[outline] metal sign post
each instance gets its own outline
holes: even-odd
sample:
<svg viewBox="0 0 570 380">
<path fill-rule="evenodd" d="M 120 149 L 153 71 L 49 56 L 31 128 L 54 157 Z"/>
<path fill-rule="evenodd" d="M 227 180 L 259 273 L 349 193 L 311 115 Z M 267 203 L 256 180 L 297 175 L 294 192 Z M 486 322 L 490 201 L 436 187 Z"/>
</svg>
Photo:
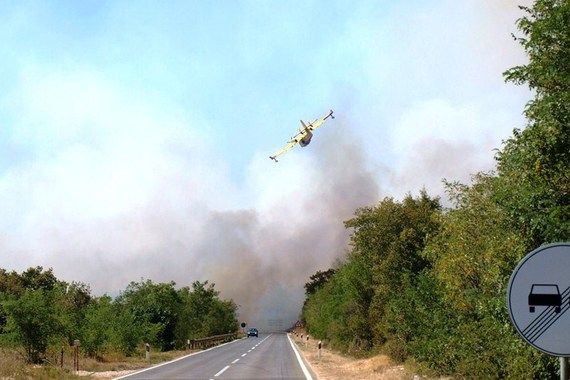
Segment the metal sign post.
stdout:
<svg viewBox="0 0 570 380">
<path fill-rule="evenodd" d="M 551 244 L 539 247 L 525 256 L 519 263 L 511 276 L 508 287 L 507 304 L 511 320 L 515 328 L 525 341 L 537 349 L 547 354 L 560 357 L 560 375 L 562 380 L 568 380 L 568 359 L 570 352 L 570 242 Z"/>
<path fill-rule="evenodd" d="M 568 358 L 564 357 L 561 357 L 559 358 L 560 362 L 560 379 L 563 380 L 569 380 L 569 367 Z"/>
<path fill-rule="evenodd" d="M 79 352 L 80 340 L 74 340 L 73 347 L 73 370 L 75 371 L 79 371 Z"/>
</svg>

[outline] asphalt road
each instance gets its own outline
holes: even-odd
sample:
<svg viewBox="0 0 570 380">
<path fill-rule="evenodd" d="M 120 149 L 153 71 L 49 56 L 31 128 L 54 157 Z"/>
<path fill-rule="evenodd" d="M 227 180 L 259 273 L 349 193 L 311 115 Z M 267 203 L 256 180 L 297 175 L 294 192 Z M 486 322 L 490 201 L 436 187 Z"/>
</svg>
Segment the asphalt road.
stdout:
<svg viewBox="0 0 570 380">
<path fill-rule="evenodd" d="M 237 340 L 229 343 L 180 358 L 168 363 L 162 364 L 118 379 L 139 379 L 268 379 L 316 379 L 303 362 L 299 354 L 295 350 L 288 336 L 282 332 L 272 334 L 260 334 L 259 338 L 253 337 Z"/>
</svg>

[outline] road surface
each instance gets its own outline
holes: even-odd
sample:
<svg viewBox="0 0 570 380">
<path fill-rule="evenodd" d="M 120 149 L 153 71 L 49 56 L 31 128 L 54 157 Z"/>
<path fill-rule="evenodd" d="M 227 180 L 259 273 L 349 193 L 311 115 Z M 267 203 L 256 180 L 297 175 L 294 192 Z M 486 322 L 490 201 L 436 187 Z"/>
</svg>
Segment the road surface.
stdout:
<svg viewBox="0 0 570 380">
<path fill-rule="evenodd" d="M 156 379 L 221 379 L 297 379 L 301 380 L 316 379 L 313 373 L 309 371 L 287 335 L 283 333 L 274 333 L 272 334 L 262 334 L 258 337 L 245 338 L 180 358 L 173 361 L 118 378 L 127 380 Z"/>
</svg>

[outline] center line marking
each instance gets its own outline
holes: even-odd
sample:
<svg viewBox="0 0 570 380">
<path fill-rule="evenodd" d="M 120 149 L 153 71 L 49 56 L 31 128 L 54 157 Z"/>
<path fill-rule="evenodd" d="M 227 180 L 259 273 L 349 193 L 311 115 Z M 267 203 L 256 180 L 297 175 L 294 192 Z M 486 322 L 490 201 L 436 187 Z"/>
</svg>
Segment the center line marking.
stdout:
<svg viewBox="0 0 570 380">
<path fill-rule="evenodd" d="M 233 364 L 234 364 L 241 359 L 238 359 L 240 358 L 236 359 L 235 360 L 230 363 Z"/>
<path fill-rule="evenodd" d="M 240 356 L 244 357 L 248 354 L 246 353 L 245 353 Z"/>
<path fill-rule="evenodd" d="M 220 375 L 230 367 L 229 365 L 225 367 L 224 368 L 214 375 L 214 377 L 218 377 Z"/>
</svg>

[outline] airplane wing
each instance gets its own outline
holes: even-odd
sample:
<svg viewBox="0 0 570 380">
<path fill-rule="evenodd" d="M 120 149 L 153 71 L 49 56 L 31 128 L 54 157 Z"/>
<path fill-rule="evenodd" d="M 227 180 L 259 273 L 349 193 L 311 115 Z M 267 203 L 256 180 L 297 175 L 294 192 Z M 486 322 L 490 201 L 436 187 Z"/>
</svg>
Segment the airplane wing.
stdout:
<svg viewBox="0 0 570 380">
<path fill-rule="evenodd" d="M 325 120 L 329 117 L 333 118 L 334 120 L 333 111 L 331 110 L 328 115 L 325 116 L 321 118 L 316 119 L 308 125 L 309 130 L 313 131 L 319 127 L 324 124 Z"/>
<path fill-rule="evenodd" d="M 270 156 L 271 159 L 277 162 L 277 157 L 278 157 L 286 153 L 292 149 L 298 142 L 298 141 L 293 138 L 282 148 L 278 151 L 272 156 Z"/>
</svg>

